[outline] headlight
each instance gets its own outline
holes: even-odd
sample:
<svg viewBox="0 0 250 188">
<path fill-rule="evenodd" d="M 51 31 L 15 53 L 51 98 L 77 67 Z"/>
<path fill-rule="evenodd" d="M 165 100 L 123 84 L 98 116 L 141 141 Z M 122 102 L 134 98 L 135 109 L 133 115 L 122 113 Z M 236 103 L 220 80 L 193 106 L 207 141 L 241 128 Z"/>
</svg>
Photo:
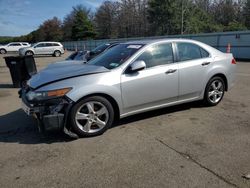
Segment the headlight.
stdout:
<svg viewBox="0 0 250 188">
<path fill-rule="evenodd" d="M 47 91 L 43 91 L 39 92 L 29 91 L 26 95 L 27 99 L 30 101 L 35 101 L 46 100 L 55 98 L 64 96 L 65 94 L 69 92 L 72 88 L 65 88 L 61 89 Z"/>
</svg>

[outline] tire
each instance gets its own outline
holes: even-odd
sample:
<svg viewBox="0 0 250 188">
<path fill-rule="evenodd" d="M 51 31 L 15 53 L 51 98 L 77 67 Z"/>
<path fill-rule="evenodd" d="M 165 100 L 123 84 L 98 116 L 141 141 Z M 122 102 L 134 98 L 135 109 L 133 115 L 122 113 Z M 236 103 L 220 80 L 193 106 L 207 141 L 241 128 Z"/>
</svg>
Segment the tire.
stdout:
<svg viewBox="0 0 250 188">
<path fill-rule="evenodd" d="M 204 103 L 208 106 L 217 106 L 215 105 L 219 104 L 223 97 L 225 92 L 225 84 L 224 80 L 220 77 L 216 77 L 218 76 L 211 78 L 207 84 L 204 95 Z"/>
<path fill-rule="evenodd" d="M 0 49 L 0 54 L 6 54 L 8 52 L 4 49 Z"/>
<path fill-rule="evenodd" d="M 35 54 L 31 51 L 29 51 L 25 52 L 26 57 L 27 56 L 29 55 L 33 56 Z"/>
<path fill-rule="evenodd" d="M 111 104 L 106 98 L 99 96 L 91 96 L 80 101 L 73 106 L 70 113 L 70 124 L 75 133 L 82 137 L 96 136 L 99 135 L 103 134 L 108 128 L 110 128 L 114 121 L 114 110 Z"/>
<path fill-rule="evenodd" d="M 59 50 L 55 50 L 57 51 L 54 51 L 53 56 L 56 57 L 60 57 L 61 56 L 61 52 Z"/>
</svg>

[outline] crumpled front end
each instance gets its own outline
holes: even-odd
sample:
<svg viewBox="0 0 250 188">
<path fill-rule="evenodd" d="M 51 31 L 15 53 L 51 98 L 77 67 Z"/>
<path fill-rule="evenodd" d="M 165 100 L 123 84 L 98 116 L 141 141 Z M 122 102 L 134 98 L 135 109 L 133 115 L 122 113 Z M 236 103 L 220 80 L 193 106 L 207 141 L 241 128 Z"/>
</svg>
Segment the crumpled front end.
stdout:
<svg viewBox="0 0 250 188">
<path fill-rule="evenodd" d="M 26 86 L 26 87 L 21 89 L 19 92 L 19 96 L 22 100 L 22 108 L 27 115 L 29 115 L 33 116 L 38 119 L 39 125 L 39 130 L 42 131 L 63 131 L 69 135 L 73 137 L 75 137 L 74 133 L 72 133 L 68 130 L 66 122 L 68 121 L 68 116 L 70 109 L 73 104 L 73 101 L 72 101 L 64 95 L 60 97 L 56 97 L 48 99 L 40 100 L 31 100 L 29 96 L 28 96 L 31 92 L 35 92 L 30 87 Z"/>
</svg>

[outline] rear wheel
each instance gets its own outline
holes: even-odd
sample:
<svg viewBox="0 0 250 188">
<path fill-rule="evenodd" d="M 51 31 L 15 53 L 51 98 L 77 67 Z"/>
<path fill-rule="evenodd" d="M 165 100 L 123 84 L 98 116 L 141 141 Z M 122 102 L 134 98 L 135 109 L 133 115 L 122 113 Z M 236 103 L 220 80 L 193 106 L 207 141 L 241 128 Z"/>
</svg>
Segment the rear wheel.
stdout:
<svg viewBox="0 0 250 188">
<path fill-rule="evenodd" d="M 99 135 L 103 133 L 113 124 L 114 118 L 114 110 L 110 102 L 105 98 L 98 96 L 93 96 L 84 99 L 80 101 L 74 106 L 73 107 L 71 111 L 70 116 L 71 125 L 75 132 L 80 136 L 94 136 Z"/>
<path fill-rule="evenodd" d="M 61 52 L 57 50 L 56 50 L 53 55 L 55 56 L 53 57 L 57 57 L 61 56 Z"/>
<path fill-rule="evenodd" d="M 6 54 L 8 52 L 4 49 L 0 49 L 0 54 Z"/>
<path fill-rule="evenodd" d="M 224 95 L 225 89 L 225 84 L 224 80 L 220 77 L 214 77 L 212 78 L 211 78 L 206 87 L 205 93 L 204 96 L 204 102 L 209 106 L 214 106 L 218 104 L 222 99 Z"/>
<path fill-rule="evenodd" d="M 25 52 L 25 55 L 27 56 L 31 55 L 32 56 L 35 54 L 31 51 L 29 51 Z"/>
</svg>

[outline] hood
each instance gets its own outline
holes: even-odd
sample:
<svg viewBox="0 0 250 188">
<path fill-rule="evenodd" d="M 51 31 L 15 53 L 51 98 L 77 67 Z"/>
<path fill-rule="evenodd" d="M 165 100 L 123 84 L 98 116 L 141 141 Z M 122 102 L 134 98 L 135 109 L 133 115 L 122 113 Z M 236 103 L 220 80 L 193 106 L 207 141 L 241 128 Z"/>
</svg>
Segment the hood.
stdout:
<svg viewBox="0 0 250 188">
<path fill-rule="evenodd" d="M 110 71 L 111 70 L 104 68 L 106 67 L 91 65 L 81 63 L 83 62 L 78 62 L 66 61 L 65 62 L 55 63 L 50 65 L 46 68 L 34 75 L 32 77 L 28 82 L 28 84 L 31 88 L 35 89 L 44 85 L 58 81 L 74 77 L 82 76 L 86 75 L 93 74 L 101 73 Z"/>
<path fill-rule="evenodd" d="M 78 61 L 74 60 L 66 60 L 64 61 L 56 62 L 48 65 L 44 70 L 46 69 L 57 68 L 63 67 L 67 67 L 78 66 L 76 65 L 80 66 L 81 64 L 81 66 L 85 64 L 85 61 L 81 60 L 82 61 L 78 60 L 80 61 L 76 60 Z"/>
</svg>

